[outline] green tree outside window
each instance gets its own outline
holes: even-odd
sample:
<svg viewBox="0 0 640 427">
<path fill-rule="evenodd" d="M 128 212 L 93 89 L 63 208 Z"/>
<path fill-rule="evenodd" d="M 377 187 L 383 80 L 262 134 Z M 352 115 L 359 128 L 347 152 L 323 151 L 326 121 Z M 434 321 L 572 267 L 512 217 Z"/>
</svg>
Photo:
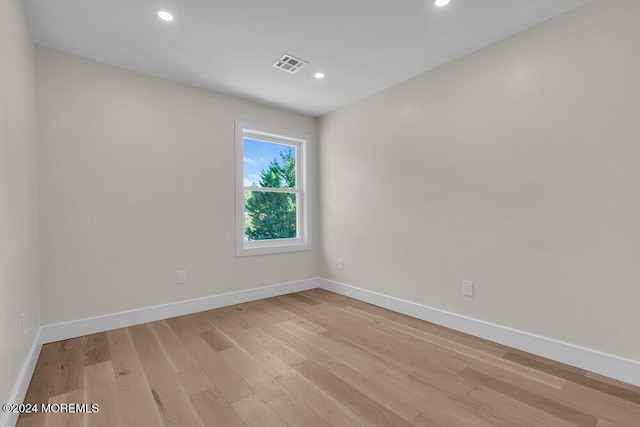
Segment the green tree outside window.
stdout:
<svg viewBox="0 0 640 427">
<path fill-rule="evenodd" d="M 245 191 L 245 235 L 248 240 L 261 240 L 297 238 L 297 212 L 296 193 L 257 191 Z M 259 184 L 253 183 L 255 187 L 296 189 L 296 160 L 294 150 L 290 147 L 280 153 L 280 161 L 274 158 L 265 169 L 261 169 Z"/>
</svg>

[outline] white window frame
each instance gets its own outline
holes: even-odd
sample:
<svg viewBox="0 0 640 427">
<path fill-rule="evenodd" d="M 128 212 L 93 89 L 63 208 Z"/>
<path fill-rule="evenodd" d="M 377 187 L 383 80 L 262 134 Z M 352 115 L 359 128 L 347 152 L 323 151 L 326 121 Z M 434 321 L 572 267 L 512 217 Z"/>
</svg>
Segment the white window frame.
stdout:
<svg viewBox="0 0 640 427">
<path fill-rule="evenodd" d="M 236 256 L 248 256 L 289 252 L 311 250 L 310 216 L 311 208 L 311 200 L 309 187 L 307 154 L 310 135 L 263 125 L 237 120 L 235 124 L 236 183 Z M 289 239 L 277 239 L 257 241 L 245 241 L 245 221 L 244 198 L 246 191 L 293 192 L 297 194 L 296 204 L 297 218 L 297 237 Z M 244 138 L 258 139 L 263 141 L 296 146 L 296 189 L 276 189 L 266 190 L 261 187 L 244 186 Z"/>
</svg>

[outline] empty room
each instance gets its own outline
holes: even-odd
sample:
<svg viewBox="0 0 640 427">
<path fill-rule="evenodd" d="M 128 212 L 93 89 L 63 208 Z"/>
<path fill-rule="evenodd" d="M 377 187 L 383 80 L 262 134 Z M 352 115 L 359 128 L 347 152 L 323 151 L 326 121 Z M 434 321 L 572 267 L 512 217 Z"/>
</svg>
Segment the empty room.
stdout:
<svg viewBox="0 0 640 427">
<path fill-rule="evenodd" d="M 311 2 L 307 0 L 0 0 L 0 427 L 69 426 L 640 426 L 640 0 L 366 0 Z"/>
</svg>

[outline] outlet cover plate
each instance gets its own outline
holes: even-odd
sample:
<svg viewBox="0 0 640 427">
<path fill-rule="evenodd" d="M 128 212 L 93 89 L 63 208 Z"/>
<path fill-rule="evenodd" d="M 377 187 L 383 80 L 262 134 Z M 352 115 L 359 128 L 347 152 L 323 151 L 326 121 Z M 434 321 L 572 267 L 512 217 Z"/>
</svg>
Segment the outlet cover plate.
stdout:
<svg viewBox="0 0 640 427">
<path fill-rule="evenodd" d="M 186 284 L 187 280 L 187 272 L 185 271 L 178 271 L 177 274 L 177 283 L 180 284 Z"/>
<path fill-rule="evenodd" d="M 464 296 L 473 297 L 473 281 L 465 280 L 463 280 L 463 284 L 462 288 L 463 294 Z"/>
<path fill-rule="evenodd" d="M 24 313 L 21 313 L 21 321 L 22 335 L 26 335 L 27 333 L 26 313 L 27 312 L 22 312 Z"/>
</svg>

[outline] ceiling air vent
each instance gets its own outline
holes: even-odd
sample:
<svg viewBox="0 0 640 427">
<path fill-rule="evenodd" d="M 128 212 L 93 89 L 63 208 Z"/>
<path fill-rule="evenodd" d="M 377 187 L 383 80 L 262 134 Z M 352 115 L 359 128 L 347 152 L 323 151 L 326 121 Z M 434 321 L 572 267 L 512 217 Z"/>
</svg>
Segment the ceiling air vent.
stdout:
<svg viewBox="0 0 640 427">
<path fill-rule="evenodd" d="M 282 70 L 291 74 L 295 74 L 308 63 L 300 59 L 296 58 L 291 55 L 285 54 L 274 63 L 272 67 Z"/>
</svg>

